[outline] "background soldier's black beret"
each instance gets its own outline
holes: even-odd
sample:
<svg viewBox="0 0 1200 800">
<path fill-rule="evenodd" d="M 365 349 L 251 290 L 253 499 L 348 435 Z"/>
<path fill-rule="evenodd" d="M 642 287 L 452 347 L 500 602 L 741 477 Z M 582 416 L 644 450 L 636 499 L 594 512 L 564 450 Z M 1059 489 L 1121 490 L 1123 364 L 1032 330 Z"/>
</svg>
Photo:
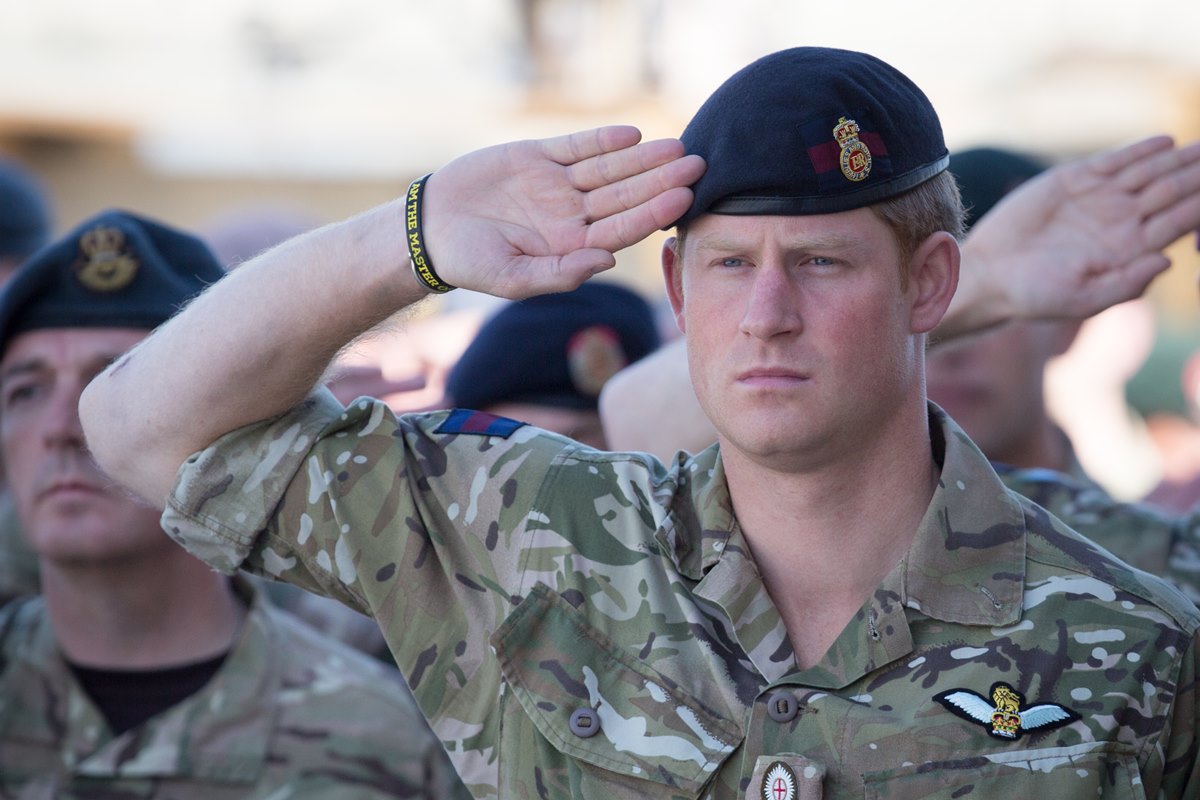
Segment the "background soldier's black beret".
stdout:
<svg viewBox="0 0 1200 800">
<path fill-rule="evenodd" d="M 449 374 L 445 390 L 452 405 L 481 411 L 499 403 L 512 402 L 580 409 L 595 409 L 600 388 L 618 369 L 645 356 L 660 344 L 652 308 L 639 294 L 615 284 L 590 281 L 571 292 L 538 296 L 505 305 L 486 321 Z"/>
<path fill-rule="evenodd" d="M 207 246 L 197 237 L 124 211 L 109 210 L 91 218 L 29 258 L 0 291 L 0 348 L 16 333 L 37 329 L 67 327 L 114 327 L 153 328 L 172 316 L 187 300 L 226 274 Z"/>
<path fill-rule="evenodd" d="M 0 256 L 6 256 L 22 258 L 32 253 L 45 244 L 49 237 L 51 228 L 49 207 L 43 188 L 30 172 L 14 162 L 0 160 Z"/>
<path fill-rule="evenodd" d="M 968 227 L 989 211 L 1007 194 L 1025 181 L 1037 175 L 1045 169 L 1045 165 L 1031 157 L 1012 151 L 986 147 L 960 151 L 951 155 L 949 170 L 956 177 L 966 214 L 965 223 Z"/>
<path fill-rule="evenodd" d="M 770 54 L 743 68 L 718 88 L 693 117 L 681 137 L 687 151 L 705 157 L 708 169 L 694 186 L 694 204 L 675 224 L 684 224 L 705 213 L 744 215 L 799 215 L 833 213 L 874 204 L 897 195 L 937 175 L 947 167 L 948 155 L 938 117 L 924 93 L 901 72 L 871 55 L 838 49 L 801 47 Z"/>
</svg>

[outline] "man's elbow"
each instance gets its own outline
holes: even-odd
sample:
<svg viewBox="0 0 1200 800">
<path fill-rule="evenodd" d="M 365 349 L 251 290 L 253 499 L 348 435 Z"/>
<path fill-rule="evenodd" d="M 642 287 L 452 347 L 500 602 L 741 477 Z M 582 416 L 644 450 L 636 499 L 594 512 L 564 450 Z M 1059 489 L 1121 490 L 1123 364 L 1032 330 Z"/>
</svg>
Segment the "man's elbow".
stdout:
<svg viewBox="0 0 1200 800">
<path fill-rule="evenodd" d="M 104 386 L 106 373 L 102 373 L 84 389 L 79 402 L 79 417 L 89 452 L 100 469 L 110 478 L 154 505 L 162 507 L 173 483 L 176 467 L 165 466 L 161 454 L 155 452 L 154 443 L 147 426 L 137 424 L 128 405 L 120 402 L 110 386 Z"/>
</svg>

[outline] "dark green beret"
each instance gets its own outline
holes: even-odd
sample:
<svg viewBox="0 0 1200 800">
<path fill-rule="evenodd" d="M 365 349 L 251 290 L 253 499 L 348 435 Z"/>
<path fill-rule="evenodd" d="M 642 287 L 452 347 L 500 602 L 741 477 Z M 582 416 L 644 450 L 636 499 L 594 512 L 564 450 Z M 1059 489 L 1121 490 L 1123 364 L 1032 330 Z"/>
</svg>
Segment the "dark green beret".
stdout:
<svg viewBox="0 0 1200 800">
<path fill-rule="evenodd" d="M 799 47 L 774 53 L 749 64 L 722 84 L 697 112 L 681 136 L 687 151 L 705 157 L 708 169 L 694 186 L 694 204 L 675 224 L 684 224 L 705 213 L 740 215 L 801 215 L 835 213 L 878 203 L 909 190 L 947 169 L 948 156 L 938 116 L 924 93 L 902 73 L 877 58 L 862 53 L 831 48 Z"/>
<path fill-rule="evenodd" d="M 610 283 L 588 281 L 572 292 L 539 296 L 507 304 L 486 321 L 447 377 L 446 393 L 455 406 L 482 411 L 498 403 L 511 402 L 579 409 L 596 409 L 600 388 L 616 371 L 653 351 L 660 341 L 652 309 L 644 298 L 629 289 Z"/>
<path fill-rule="evenodd" d="M 992 147 L 981 147 L 961 151 L 952 154 L 949 168 L 959 185 L 961 195 L 966 212 L 966 224 L 968 227 L 993 208 L 1003 197 L 1025 181 L 1037 175 L 1047 167 L 1039 161 L 1017 152 Z"/>
<path fill-rule="evenodd" d="M 49 206 L 42 186 L 29 171 L 14 162 L 0 160 L 0 257 L 24 258 L 45 244 L 49 237 L 51 228 Z"/>
<path fill-rule="evenodd" d="M 15 334 L 36 329 L 72 327 L 111 327 L 154 328 L 174 314 L 185 302 L 226 274 L 207 246 L 197 237 L 124 211 L 109 210 L 90 218 L 69 233 L 36 252 L 17 271 L 0 292 L 0 349 Z"/>
</svg>

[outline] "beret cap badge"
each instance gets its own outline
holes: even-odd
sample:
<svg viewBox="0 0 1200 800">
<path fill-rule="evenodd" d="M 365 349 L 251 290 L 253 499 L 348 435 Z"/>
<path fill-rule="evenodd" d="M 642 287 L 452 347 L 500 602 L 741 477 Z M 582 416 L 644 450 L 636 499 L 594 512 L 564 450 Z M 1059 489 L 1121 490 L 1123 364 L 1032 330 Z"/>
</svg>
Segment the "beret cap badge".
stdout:
<svg viewBox="0 0 1200 800">
<path fill-rule="evenodd" d="M 82 254 L 75 267 L 77 278 L 86 288 L 99 292 L 117 291 L 129 285 L 137 274 L 138 262 L 126 249 L 124 233 L 116 227 L 98 226 L 87 231 L 80 237 L 79 246 Z"/>
<path fill-rule="evenodd" d="M 573 334 L 567 344 L 567 354 L 568 370 L 575 389 L 585 397 L 598 397 L 603 386 L 608 380 L 628 363 L 618 333 L 609 326 L 601 324 L 589 326 Z"/>
<path fill-rule="evenodd" d="M 704 157 L 708 169 L 693 185 L 693 205 L 672 224 L 682 227 L 704 214 L 749 215 L 805 215 L 838 213 L 885 202 L 931 179 L 946 169 L 950 159 L 936 112 L 925 94 L 898 69 L 868 54 L 835 48 L 795 47 L 764 56 L 731 76 L 703 103 L 680 136 L 687 152 Z"/>
<path fill-rule="evenodd" d="M 856 182 L 864 180 L 870 173 L 872 165 L 872 157 L 869 148 L 859 137 L 860 127 L 855 120 L 841 116 L 833 130 L 833 135 L 840 149 L 840 166 L 842 174 L 848 179 Z"/>
</svg>

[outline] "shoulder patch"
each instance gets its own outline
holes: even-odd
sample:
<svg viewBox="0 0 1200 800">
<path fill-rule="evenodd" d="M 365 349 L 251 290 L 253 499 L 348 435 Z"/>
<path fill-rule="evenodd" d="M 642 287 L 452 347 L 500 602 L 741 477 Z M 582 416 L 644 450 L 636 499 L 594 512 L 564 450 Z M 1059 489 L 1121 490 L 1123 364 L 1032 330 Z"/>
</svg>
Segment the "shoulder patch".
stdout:
<svg viewBox="0 0 1200 800">
<path fill-rule="evenodd" d="M 464 434 L 507 438 L 526 423 L 484 412 L 466 409 L 454 409 L 434 432 L 438 434 Z"/>
<path fill-rule="evenodd" d="M 760 795 L 764 800 L 795 800 L 797 796 L 797 783 L 796 776 L 792 769 L 783 761 L 776 761 L 769 766 L 763 776 Z"/>
</svg>

